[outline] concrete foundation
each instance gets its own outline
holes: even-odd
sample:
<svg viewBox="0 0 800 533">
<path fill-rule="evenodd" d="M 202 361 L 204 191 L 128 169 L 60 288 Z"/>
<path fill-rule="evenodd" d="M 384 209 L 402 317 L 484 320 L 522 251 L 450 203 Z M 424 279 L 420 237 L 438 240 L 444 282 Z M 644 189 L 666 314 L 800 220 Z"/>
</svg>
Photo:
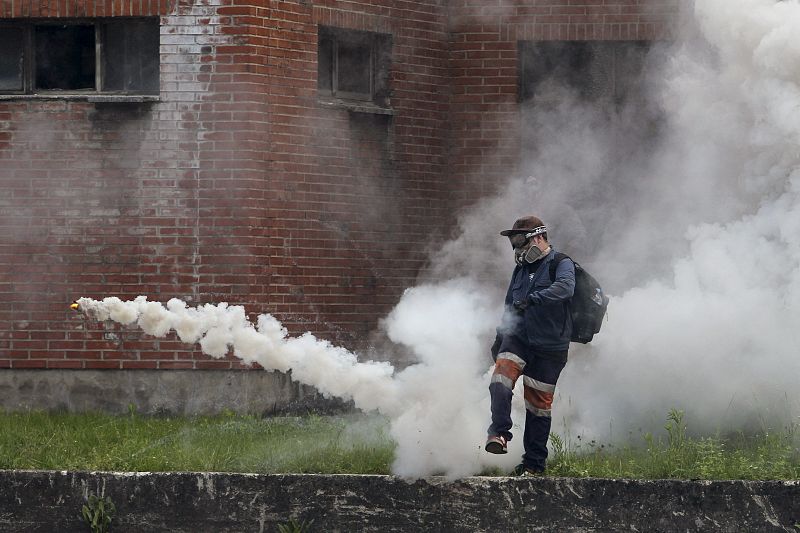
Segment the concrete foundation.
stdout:
<svg viewBox="0 0 800 533">
<path fill-rule="evenodd" d="M 324 398 L 313 388 L 294 382 L 288 374 L 255 370 L 249 371 L 185 370 L 16 370 L 0 372 L 0 407 L 6 410 L 63 410 L 71 412 L 99 411 L 116 414 L 127 412 L 132 405 L 139 413 L 181 415 L 216 414 L 228 409 L 241 414 L 270 415 L 276 414 L 329 413 L 350 410 L 352 406 L 340 400 Z"/>
<path fill-rule="evenodd" d="M 408 481 L 388 476 L 267 475 L 204 473 L 115 473 L 0 471 L 0 530 L 20 532 L 87 531 L 78 514 L 89 492 L 110 497 L 118 509 L 110 530 L 116 532 L 272 532 L 290 520 L 312 522 L 307 532 L 397 532 L 572 531 L 579 532 L 662 531 L 666 532 L 691 531 L 755 532 L 794 531 L 800 520 L 800 482 L 710 482 L 661 480 L 651 481 L 544 478 L 472 478 L 451 482 L 438 478 Z"/>
</svg>

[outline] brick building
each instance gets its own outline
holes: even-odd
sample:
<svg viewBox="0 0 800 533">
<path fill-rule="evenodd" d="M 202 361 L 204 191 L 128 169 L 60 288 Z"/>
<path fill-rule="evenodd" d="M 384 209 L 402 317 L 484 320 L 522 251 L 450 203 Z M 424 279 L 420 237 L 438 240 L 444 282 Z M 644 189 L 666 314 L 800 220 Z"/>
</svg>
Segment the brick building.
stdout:
<svg viewBox="0 0 800 533">
<path fill-rule="evenodd" d="M 624 64 L 621 44 L 666 38 L 677 7 L 677 0 L 309 0 L 241 2 L 237 0 L 0 0 L 0 343 L 0 369 L 64 369 L 105 370 L 105 376 L 144 369 L 237 370 L 236 359 L 213 360 L 173 340 L 151 339 L 131 331 L 108 332 L 73 315 L 67 305 L 79 296 L 132 298 L 142 293 L 160 302 L 176 296 L 193 304 L 224 301 L 244 305 L 252 313 L 272 312 L 294 333 L 308 330 L 339 343 L 356 347 L 416 277 L 432 235 L 444 236 L 455 211 L 491 191 L 499 179 L 512 173 L 519 162 L 521 105 L 535 94 L 536 79 L 562 67 L 559 57 L 593 57 Z M 569 77 L 587 69 L 571 60 Z"/>
</svg>

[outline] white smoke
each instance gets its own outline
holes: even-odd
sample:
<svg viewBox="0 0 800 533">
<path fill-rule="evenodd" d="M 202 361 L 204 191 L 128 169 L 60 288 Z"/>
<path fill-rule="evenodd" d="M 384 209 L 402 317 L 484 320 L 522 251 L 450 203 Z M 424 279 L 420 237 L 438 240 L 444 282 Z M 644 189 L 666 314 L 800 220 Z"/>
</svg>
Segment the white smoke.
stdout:
<svg viewBox="0 0 800 533">
<path fill-rule="evenodd" d="M 684 250 L 671 264 L 670 273 L 623 292 L 609 307 L 609 320 L 590 349 L 590 357 L 579 359 L 565 374 L 560 389 L 572 399 L 565 415 L 572 432 L 608 438 L 609 426 L 616 424 L 620 434 L 637 427 L 653 428 L 652 422 L 671 408 L 686 409 L 697 432 L 745 428 L 754 423 L 773 427 L 790 422 L 787 415 L 797 412 L 800 402 L 796 379 L 800 372 L 800 338 L 794 325 L 800 320 L 800 144 L 800 51 L 795 37 L 800 29 L 800 3 L 765 0 L 704 0 L 695 2 L 697 24 L 705 42 L 678 43 L 669 60 L 667 77 L 661 92 L 670 130 L 669 141 L 655 159 L 659 163 L 670 162 L 676 187 L 692 210 L 686 210 L 677 197 L 663 206 L 674 211 L 654 209 L 660 222 L 620 234 L 637 234 L 625 247 L 609 247 L 623 259 L 649 247 Z"/>
<path fill-rule="evenodd" d="M 537 153 L 499 195 L 484 200 L 460 218 L 461 235 L 441 249 L 429 271 L 432 278 L 479 273 L 482 289 L 500 302 L 513 264 L 508 243 L 496 235 L 523 214 L 537 214 L 545 220 L 557 247 L 578 259 L 614 293 L 607 322 L 590 346 L 572 345 L 571 358 L 557 386 L 553 430 L 600 441 L 630 439 L 630 432 L 660 430 L 670 408 L 684 409 L 693 432 L 712 434 L 719 430 L 775 428 L 793 421 L 800 408 L 800 390 L 795 384 L 800 372 L 800 335 L 793 326 L 800 321 L 800 56 L 800 5 L 797 1 L 753 0 L 696 0 L 690 23 L 675 44 L 654 49 L 646 86 L 661 116 L 658 136 L 648 136 L 648 117 L 624 110 L 610 114 L 565 92 L 556 109 L 537 109 L 527 126 Z M 489 424 L 481 403 L 464 423 L 476 427 Z M 489 332 L 474 359 L 485 359 L 491 336 Z M 477 380 L 468 389 L 486 387 Z"/>
<path fill-rule="evenodd" d="M 327 394 L 353 399 L 357 407 L 387 414 L 398 446 L 394 471 L 407 477 L 441 473 L 452 477 L 475 473 L 488 465 L 509 466 L 519 460 L 521 433 L 517 427 L 510 455 L 498 459 L 481 451 L 488 422 L 488 348 L 501 313 L 502 298 L 512 262 L 509 246 L 496 235 L 522 214 L 537 213 L 547 222 L 556 245 L 586 265 L 614 294 L 602 331 L 589 346 L 575 346 L 558 386 L 553 430 L 605 440 L 625 437 L 627 430 L 659 428 L 669 408 L 685 408 L 696 431 L 744 427 L 755 417 L 772 424 L 775 405 L 792 414 L 800 404 L 800 333 L 800 166 L 800 4 L 796 1 L 754 0 L 696 0 L 694 10 L 697 35 L 688 34 L 667 50 L 651 89 L 665 117 L 658 143 L 638 144 L 637 116 L 606 116 L 565 97 L 563 106 L 533 118 L 540 133 L 537 155 L 527 168 L 535 178 L 512 179 L 503 194 L 485 200 L 461 218 L 462 235 L 444 247 L 430 268 L 432 279 L 459 278 L 409 289 L 382 325 L 392 340 L 413 350 L 418 362 L 399 372 L 386 363 L 359 362 L 356 356 L 308 334 L 292 339 L 275 318 L 264 314 L 253 327 L 240 307 L 222 305 L 191 308 L 174 299 L 165 307 L 139 296 L 134 302 L 79 300 L 81 307 L 98 318 L 139 325 L 146 333 L 161 335 L 173 328 L 184 342 L 199 342 L 204 352 L 218 358 L 229 352 L 269 369 L 292 370 L 292 377 Z M 524 420 L 517 401 L 514 421 Z"/>
<path fill-rule="evenodd" d="M 670 408 L 685 409 L 692 430 L 699 433 L 753 428 L 766 429 L 790 423 L 800 409 L 800 392 L 795 384 L 800 368 L 800 336 L 793 326 L 800 318 L 800 166 L 800 51 L 794 37 L 800 30 L 800 5 L 797 1 L 753 0 L 696 0 L 691 28 L 665 51 L 656 47 L 648 81 L 651 95 L 663 114 L 658 139 L 647 138 L 643 117 L 622 111 L 615 114 L 579 101 L 565 90 L 559 107 L 535 111 L 529 125 L 537 151 L 523 171 L 531 176 L 513 179 L 501 194 L 483 201 L 460 219 L 462 235 L 444 247 L 431 270 L 433 277 L 452 272 L 478 272 L 489 279 L 484 288 L 501 296 L 512 266 L 508 244 L 496 235 L 522 214 L 537 214 L 545 220 L 557 247 L 573 255 L 613 292 L 608 319 L 590 346 L 572 345 L 571 359 L 558 383 L 553 430 L 603 441 L 629 438 L 630 432 L 659 430 Z"/>
<path fill-rule="evenodd" d="M 378 409 L 387 414 L 397 411 L 395 403 L 398 398 L 392 378 L 393 367 L 385 362 L 358 362 L 354 354 L 308 334 L 297 337 L 288 337 L 286 329 L 272 315 L 261 315 L 255 325 L 248 320 L 243 307 L 211 304 L 190 308 L 180 299 L 170 299 L 164 307 L 161 303 L 147 301 L 146 296 L 140 296 L 131 301 L 123 301 L 115 297 L 109 297 L 99 301 L 83 297 L 77 301 L 82 311 L 102 321 L 111 320 L 126 325 L 135 324 L 148 334 L 160 337 L 175 329 L 181 341 L 188 343 L 198 342 L 203 352 L 215 358 L 225 357 L 232 348 L 234 355 L 247 363 L 257 362 L 267 370 L 292 371 L 293 378 L 302 383 L 315 386 L 324 394 L 353 400 L 356 407 L 367 410 Z"/>
<path fill-rule="evenodd" d="M 257 363 L 267 370 L 291 371 L 293 380 L 313 386 L 323 394 L 352 400 L 357 408 L 367 411 L 376 409 L 391 419 L 391 435 L 398 445 L 394 472 L 407 476 L 418 476 L 436 472 L 456 477 L 472 474 L 477 465 L 488 465 L 487 458 L 481 454 L 480 441 L 485 430 L 483 418 L 475 414 L 488 412 L 487 378 L 488 358 L 473 357 L 483 351 L 482 342 L 499 311 L 470 280 L 460 279 L 433 286 L 422 286 L 407 290 L 400 303 L 385 321 L 391 340 L 409 346 L 419 358 L 419 362 L 398 372 L 387 362 L 359 362 L 353 353 L 307 334 L 290 338 L 279 321 L 270 315 L 260 315 L 255 325 L 248 320 L 243 307 L 222 304 L 188 307 L 182 300 L 170 299 L 165 306 L 141 296 L 127 302 L 110 296 L 101 301 L 85 298 L 76 301 L 83 312 L 102 321 L 110 320 L 126 325 L 135 325 L 149 335 L 162 336 L 174 330 L 183 343 L 199 343 L 203 352 L 215 358 L 225 357 L 230 351 L 246 363 Z"/>
</svg>

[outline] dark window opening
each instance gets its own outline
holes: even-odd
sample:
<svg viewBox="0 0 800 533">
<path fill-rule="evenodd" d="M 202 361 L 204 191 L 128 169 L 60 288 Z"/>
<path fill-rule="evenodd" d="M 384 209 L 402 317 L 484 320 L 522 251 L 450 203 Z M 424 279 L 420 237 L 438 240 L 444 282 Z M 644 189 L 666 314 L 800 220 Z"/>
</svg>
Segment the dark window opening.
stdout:
<svg viewBox="0 0 800 533">
<path fill-rule="evenodd" d="M 623 104 L 626 98 L 637 92 L 647 53 L 649 49 L 649 43 L 636 41 L 521 41 L 518 46 L 519 58 L 519 97 L 521 102 L 547 103 L 547 99 L 556 96 L 559 90 L 565 88 L 575 91 L 581 99 L 591 102 L 607 100 L 619 105 Z"/>
<path fill-rule="evenodd" d="M 110 91 L 157 93 L 159 88 L 159 25 L 140 21 L 134 22 L 114 22 L 104 25 L 104 53 L 103 57 L 104 89 Z"/>
<path fill-rule="evenodd" d="M 16 28 L 8 28 L 0 27 L 0 68 L 0 91 L 21 91 L 23 87 L 24 53 L 24 33 L 22 29 Z"/>
<path fill-rule="evenodd" d="M 28 94 L 43 92 L 60 92 L 114 94 L 159 94 L 159 19 L 155 17 L 137 18 L 92 19 L 73 21 L 28 21 L 0 22 L 0 92 Z"/>
<path fill-rule="evenodd" d="M 344 99 L 370 101 L 383 106 L 388 105 L 388 82 L 391 59 L 391 35 L 320 26 L 318 41 L 318 88 L 321 95 Z"/>
<path fill-rule="evenodd" d="M 36 70 L 33 88 L 45 90 L 95 90 L 95 29 L 93 25 L 43 25 L 34 27 L 35 57 Z"/>
</svg>

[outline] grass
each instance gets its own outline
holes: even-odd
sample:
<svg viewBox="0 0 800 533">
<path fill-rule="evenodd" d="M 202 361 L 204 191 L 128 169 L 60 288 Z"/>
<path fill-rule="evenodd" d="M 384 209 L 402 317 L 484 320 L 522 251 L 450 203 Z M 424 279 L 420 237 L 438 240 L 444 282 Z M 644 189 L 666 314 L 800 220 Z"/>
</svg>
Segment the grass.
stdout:
<svg viewBox="0 0 800 533">
<path fill-rule="evenodd" d="M 800 450 L 795 426 L 778 431 L 767 431 L 747 435 L 740 433 L 724 436 L 689 437 L 683 419 L 683 411 L 671 410 L 665 428 L 666 436 L 644 435 L 641 443 L 633 443 L 618 447 L 593 442 L 569 444 L 558 435 L 551 435 L 552 454 L 548 463 L 548 473 L 555 476 L 632 478 L 639 479 L 716 479 L 783 480 L 800 479 Z"/>
<path fill-rule="evenodd" d="M 272 473 L 389 473 L 395 446 L 385 434 L 385 423 L 378 421 L 350 420 L 346 417 L 295 417 L 261 418 L 229 414 L 215 417 L 145 417 L 132 413 L 128 416 L 34 412 L 0 413 L 0 469 L 101 470 L 130 471 L 204 471 Z"/>
<path fill-rule="evenodd" d="M 127 416 L 33 412 L 0 413 L 0 469 L 110 470 L 123 471 L 201 471 L 269 473 L 388 474 L 394 455 L 394 444 L 388 436 L 386 420 L 378 418 L 317 416 L 265 418 L 229 414 L 212 417 L 145 417 L 132 412 Z M 687 434 L 682 411 L 670 411 L 663 436 L 647 434 L 619 446 L 569 440 L 552 434 L 548 474 L 555 476 L 654 479 L 800 479 L 800 452 L 795 427 L 776 432 L 690 438 Z M 483 474 L 496 475 L 501 471 L 490 470 Z"/>
</svg>

